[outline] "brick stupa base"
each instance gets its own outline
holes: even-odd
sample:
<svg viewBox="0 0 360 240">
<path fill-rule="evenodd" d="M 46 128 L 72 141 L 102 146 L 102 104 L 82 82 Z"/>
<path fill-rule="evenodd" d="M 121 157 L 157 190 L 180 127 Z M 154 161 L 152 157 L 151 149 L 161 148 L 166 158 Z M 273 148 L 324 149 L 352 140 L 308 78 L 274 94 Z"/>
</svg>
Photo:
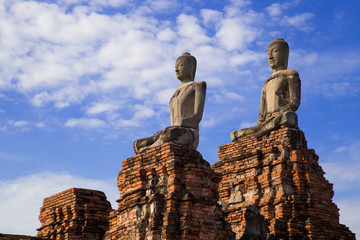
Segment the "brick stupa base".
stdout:
<svg viewBox="0 0 360 240">
<path fill-rule="evenodd" d="M 59 193 L 44 199 L 39 218 L 41 226 L 38 230 L 37 239 L 44 239 L 48 240 L 52 239 L 61 240 L 102 240 L 106 231 L 108 230 L 108 215 L 111 210 L 111 206 L 103 192 L 92 190 L 76 188 L 72 188 Z"/>
<path fill-rule="evenodd" d="M 202 157 L 200 153 L 180 146 L 173 143 L 166 143 L 161 146 L 151 149 L 127 159 L 122 162 L 122 168 L 118 176 L 118 187 L 121 193 L 118 210 L 111 213 L 110 220 L 110 229 L 104 239 L 108 240 L 113 239 L 136 240 L 140 239 L 153 240 L 174 240 L 187 239 L 222 240 L 231 239 L 233 234 L 230 230 L 230 226 L 225 222 L 221 208 L 217 203 L 218 197 L 217 191 L 219 178 L 208 163 Z"/>
<path fill-rule="evenodd" d="M 219 162 L 213 164 L 214 170 L 223 176 L 219 188 L 219 202 L 222 206 L 227 219 L 236 235 L 237 240 L 241 237 L 245 229 L 244 213 L 247 207 L 252 204 L 256 205 L 269 224 L 269 229 L 274 238 L 278 240 L 282 239 L 341 240 L 355 240 L 355 235 L 345 226 L 339 223 L 339 215 L 337 206 L 332 202 L 333 192 L 332 185 L 324 177 L 324 173 L 318 162 L 318 157 L 313 149 L 308 149 L 306 140 L 301 130 L 282 127 L 261 137 L 245 137 L 236 142 L 223 145 L 219 147 Z"/>
</svg>

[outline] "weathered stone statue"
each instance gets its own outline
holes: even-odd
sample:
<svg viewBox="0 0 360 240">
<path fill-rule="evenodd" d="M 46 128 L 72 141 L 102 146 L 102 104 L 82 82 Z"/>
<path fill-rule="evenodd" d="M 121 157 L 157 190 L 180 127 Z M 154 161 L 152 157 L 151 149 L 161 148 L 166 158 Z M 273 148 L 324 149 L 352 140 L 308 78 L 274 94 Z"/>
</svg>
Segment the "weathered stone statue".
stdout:
<svg viewBox="0 0 360 240">
<path fill-rule="evenodd" d="M 268 61 L 273 73 L 265 82 L 262 89 L 261 99 L 259 111 L 258 126 L 239 130 L 231 132 L 230 136 L 232 141 L 236 141 L 240 138 L 251 135 L 261 136 L 274 129 L 282 125 L 295 128 L 297 127 L 297 116 L 295 112 L 300 105 L 300 100 L 301 82 L 297 71 L 287 69 L 289 50 L 288 44 L 283 38 L 278 38 L 271 42 L 268 48 Z"/>
<path fill-rule="evenodd" d="M 156 133 L 151 137 L 139 139 L 133 142 L 134 153 L 139 153 L 147 149 L 159 146 L 166 142 L 174 142 L 188 147 L 191 149 L 196 150 L 199 140 L 199 123 L 202 118 L 205 100 L 206 88 L 206 83 L 202 81 L 194 82 L 194 80 L 196 69 L 196 58 L 188 53 L 183 53 L 177 60 L 175 66 L 176 77 L 181 81 L 180 87 L 175 92 L 170 100 L 170 106 L 171 126 L 164 129 Z"/>
</svg>

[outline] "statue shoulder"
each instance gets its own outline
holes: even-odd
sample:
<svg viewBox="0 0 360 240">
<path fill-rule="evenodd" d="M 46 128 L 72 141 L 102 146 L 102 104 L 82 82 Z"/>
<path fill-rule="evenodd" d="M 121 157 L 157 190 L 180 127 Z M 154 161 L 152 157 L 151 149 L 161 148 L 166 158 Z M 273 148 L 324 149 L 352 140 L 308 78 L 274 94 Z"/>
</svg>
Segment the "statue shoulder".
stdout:
<svg viewBox="0 0 360 240">
<path fill-rule="evenodd" d="M 287 70 L 283 70 L 282 73 L 283 74 L 287 76 L 295 76 L 299 77 L 299 75 L 297 71 L 295 70 L 289 69 L 285 69 Z"/>
<path fill-rule="evenodd" d="M 205 81 L 197 81 L 193 83 L 197 85 L 196 86 L 202 89 L 206 90 L 207 85 Z"/>
</svg>

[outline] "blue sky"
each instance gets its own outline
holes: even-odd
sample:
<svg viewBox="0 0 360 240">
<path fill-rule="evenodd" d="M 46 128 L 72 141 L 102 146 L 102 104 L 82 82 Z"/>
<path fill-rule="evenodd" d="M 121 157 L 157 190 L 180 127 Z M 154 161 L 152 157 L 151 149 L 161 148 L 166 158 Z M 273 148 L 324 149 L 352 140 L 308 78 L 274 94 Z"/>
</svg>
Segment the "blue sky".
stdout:
<svg viewBox="0 0 360 240">
<path fill-rule="evenodd" d="M 274 38 L 283 37 L 290 45 L 289 69 L 298 70 L 302 81 L 302 101 L 298 112 L 300 128 L 305 132 L 309 148 L 315 149 L 328 180 L 334 184 L 334 200 L 340 209 L 341 222 L 360 235 L 360 182 L 359 178 L 360 166 L 359 112 L 360 108 L 360 32 L 359 1 L 246 1 L 242 0 L 224 1 L 188 1 L 166 0 L 139 1 L 123 0 L 100 0 L 96 1 L 76 0 L 44 1 L 0 0 L 0 216 L 0 233 L 35 234 L 40 224 L 37 218 L 43 198 L 71 187 L 85 187 L 104 191 L 115 209 L 119 193 L 116 187 L 117 172 L 121 169 L 121 161 L 133 155 L 132 142 L 136 139 L 149 136 L 170 124 L 168 101 L 179 84 L 174 72 L 174 65 L 177 57 L 187 50 L 197 58 L 198 64 L 195 80 L 207 81 L 207 95 L 204 114 L 200 127 L 200 143 L 198 149 L 209 163 L 216 162 L 218 146 L 230 142 L 229 132 L 256 124 L 262 84 L 272 72 L 267 62 L 267 46 Z"/>
</svg>

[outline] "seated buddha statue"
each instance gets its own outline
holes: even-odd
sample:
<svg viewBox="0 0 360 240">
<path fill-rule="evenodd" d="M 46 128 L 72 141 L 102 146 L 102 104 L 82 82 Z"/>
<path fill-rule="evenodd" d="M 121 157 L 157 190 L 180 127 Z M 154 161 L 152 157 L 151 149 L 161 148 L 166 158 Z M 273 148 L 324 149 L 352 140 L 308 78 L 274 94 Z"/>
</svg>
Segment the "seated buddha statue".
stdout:
<svg viewBox="0 0 360 240">
<path fill-rule="evenodd" d="M 171 126 L 164 129 L 154 134 L 153 136 L 136 140 L 133 144 L 134 151 L 136 154 L 148 149 L 156 147 L 168 142 L 173 142 L 187 147 L 196 151 L 199 141 L 199 124 L 202 118 L 204 108 L 206 89 L 206 83 L 203 81 L 199 81 L 195 82 L 194 80 L 197 62 L 195 57 L 188 53 L 183 53 L 177 60 L 175 66 L 176 77 L 180 80 L 180 87 L 175 92 L 171 98 L 169 103 L 170 107 L 170 112 Z"/>
<path fill-rule="evenodd" d="M 297 128 L 298 119 L 295 111 L 299 108 L 300 104 L 301 83 L 298 72 L 294 70 L 287 69 L 289 52 L 289 45 L 283 38 L 277 38 L 270 43 L 268 49 L 268 61 L 273 73 L 265 82 L 262 89 L 258 120 L 257 119 L 258 126 L 238 130 L 231 132 L 230 136 L 232 141 L 236 141 L 241 138 L 247 136 L 261 136 L 276 128 L 283 126 Z"/>
</svg>

